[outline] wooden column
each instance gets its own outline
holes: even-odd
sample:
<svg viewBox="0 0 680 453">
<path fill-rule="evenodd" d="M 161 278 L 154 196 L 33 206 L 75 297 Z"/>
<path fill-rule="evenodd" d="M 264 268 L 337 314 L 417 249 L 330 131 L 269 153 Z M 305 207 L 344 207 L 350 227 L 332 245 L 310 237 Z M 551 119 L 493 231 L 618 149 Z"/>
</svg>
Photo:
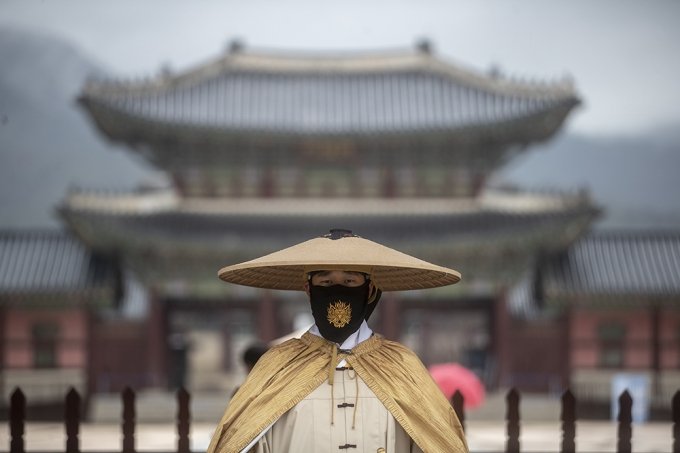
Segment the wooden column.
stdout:
<svg viewBox="0 0 680 453">
<path fill-rule="evenodd" d="M 382 188 L 382 193 L 383 197 L 388 198 L 395 198 L 397 194 L 397 184 L 394 168 L 391 166 L 386 166 L 383 170 L 383 176 L 384 176 Z"/>
<path fill-rule="evenodd" d="M 661 332 L 660 326 L 662 313 L 658 302 L 654 302 L 651 307 L 651 328 L 652 366 L 653 370 L 652 381 L 652 396 L 655 397 L 661 395 L 661 384 L 660 380 L 661 370 L 661 342 L 660 338 Z"/>
<path fill-rule="evenodd" d="M 275 189 L 275 178 L 273 170 L 269 167 L 262 170 L 263 173 L 261 182 L 260 183 L 260 197 L 267 198 L 271 198 L 276 196 Z"/>
<path fill-rule="evenodd" d="M 238 168 L 232 171 L 230 179 L 229 187 L 229 191 L 232 198 L 238 198 L 242 197 L 244 191 L 243 186 L 244 182 L 242 176 L 243 168 Z"/>
<path fill-rule="evenodd" d="M 226 308 L 224 312 L 220 330 L 222 338 L 222 345 L 223 345 L 220 370 L 232 371 L 232 365 L 235 361 L 233 356 L 234 354 L 232 350 L 232 333 L 229 327 L 229 312 Z"/>
<path fill-rule="evenodd" d="M 295 197 L 302 198 L 307 197 L 309 192 L 308 189 L 308 182 L 310 170 L 303 164 L 298 167 L 298 171 L 296 177 L 294 189 Z"/>
<path fill-rule="evenodd" d="M 564 358 L 565 358 L 563 367 L 562 365 L 561 376 L 562 383 L 563 388 L 571 388 L 572 353 L 572 306 L 567 306 L 564 317 L 562 322 L 564 331 L 563 329 L 562 353 Z"/>
<path fill-rule="evenodd" d="M 421 328 L 420 333 L 421 344 L 420 357 L 423 363 L 428 367 L 431 363 L 431 357 L 432 341 L 431 330 L 432 332 L 431 323 L 431 318 L 433 314 L 429 309 L 423 309 L 422 312 L 423 316 Z"/>
<path fill-rule="evenodd" d="M 96 387 L 97 379 L 96 373 L 94 367 L 94 357 L 97 352 L 96 348 L 100 343 L 95 337 L 95 321 L 92 309 L 88 308 L 85 315 L 85 343 L 83 347 L 86 349 L 86 362 L 85 366 L 86 378 L 86 386 L 82 396 L 84 399 L 84 406 L 88 408 L 91 395 L 97 391 Z"/>
<path fill-rule="evenodd" d="M 398 298 L 391 294 L 383 294 L 378 309 L 380 310 L 381 318 L 381 333 L 389 340 L 397 341 L 400 339 L 401 329 L 401 310 Z"/>
<path fill-rule="evenodd" d="M 184 176 L 179 174 L 175 172 L 172 176 L 173 184 L 174 187 L 176 188 L 180 195 L 186 195 L 186 182 Z"/>
<path fill-rule="evenodd" d="M 268 290 L 263 290 L 261 299 L 258 305 L 257 312 L 257 326 L 258 338 L 263 341 L 268 342 L 278 337 L 276 318 L 276 307 L 271 292 Z"/>
<path fill-rule="evenodd" d="M 5 394 L 5 388 L 4 375 L 2 371 L 5 369 L 5 358 L 4 356 L 6 340 L 5 335 L 8 330 L 5 325 L 6 321 L 6 313 L 7 309 L 6 306 L 0 305 L 0 392 L 4 392 L 2 393 Z"/>
<path fill-rule="evenodd" d="M 348 169 L 349 173 L 348 177 L 350 182 L 350 198 L 361 198 L 363 194 L 362 180 L 360 176 L 360 166 L 357 160 L 352 160 Z"/>
<path fill-rule="evenodd" d="M 147 348 L 148 366 L 147 371 L 150 377 L 148 384 L 154 387 L 166 387 L 168 383 L 168 373 L 167 318 L 166 307 L 155 289 L 150 290 L 149 312 L 147 330 Z"/>
<path fill-rule="evenodd" d="M 494 354 L 496 358 L 497 370 L 497 385 L 502 386 L 506 384 L 509 372 L 509 353 L 510 332 L 509 319 L 507 311 L 507 295 L 506 290 L 502 290 L 498 295 L 494 304 L 494 318 L 493 343 Z"/>
</svg>

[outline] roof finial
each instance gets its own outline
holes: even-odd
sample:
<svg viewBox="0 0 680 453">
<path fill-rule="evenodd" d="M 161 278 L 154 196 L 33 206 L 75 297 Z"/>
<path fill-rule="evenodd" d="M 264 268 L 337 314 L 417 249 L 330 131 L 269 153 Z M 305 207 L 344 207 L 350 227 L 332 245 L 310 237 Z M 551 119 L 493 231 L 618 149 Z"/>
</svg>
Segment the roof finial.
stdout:
<svg viewBox="0 0 680 453">
<path fill-rule="evenodd" d="M 245 46 L 245 45 L 241 39 L 237 38 L 233 38 L 229 43 L 228 48 L 229 53 L 233 54 L 237 54 L 242 52 Z"/>
<path fill-rule="evenodd" d="M 160 66 L 159 73 L 159 74 L 162 78 L 166 79 L 171 77 L 172 75 L 172 68 L 170 64 L 171 63 L 165 62 Z"/>
<path fill-rule="evenodd" d="M 431 42 L 428 38 L 421 38 L 416 41 L 416 48 L 419 53 L 430 55 L 433 53 L 433 46 Z"/>
<path fill-rule="evenodd" d="M 499 65 L 495 63 L 493 63 L 490 67 L 488 71 L 488 75 L 493 79 L 500 79 L 502 76 L 502 71 Z"/>
</svg>

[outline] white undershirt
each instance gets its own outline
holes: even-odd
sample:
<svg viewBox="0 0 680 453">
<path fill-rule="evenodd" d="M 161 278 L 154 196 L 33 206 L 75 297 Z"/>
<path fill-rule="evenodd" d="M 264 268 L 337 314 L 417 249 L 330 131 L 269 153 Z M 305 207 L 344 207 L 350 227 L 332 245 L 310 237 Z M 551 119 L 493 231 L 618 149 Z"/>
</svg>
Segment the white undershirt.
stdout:
<svg viewBox="0 0 680 453">
<path fill-rule="evenodd" d="M 367 340 L 372 336 L 373 332 L 368 326 L 366 321 L 364 320 L 357 331 L 351 334 L 342 344 L 338 345 L 338 349 L 350 350 L 357 346 L 360 343 Z M 308 332 L 321 338 L 322 336 L 318 328 L 315 324 L 311 326 Z M 344 359 L 336 366 L 341 367 L 346 365 L 346 361 Z"/>
<path fill-rule="evenodd" d="M 367 340 L 372 336 L 373 332 L 364 320 L 357 331 L 351 334 L 339 347 L 339 349 L 350 350 L 357 346 L 360 343 Z M 256 442 L 260 440 L 273 425 L 273 423 L 261 432 L 242 452 L 247 452 Z M 318 328 L 315 324 L 310 327 L 308 332 L 321 338 L 322 336 Z M 343 359 L 336 367 L 342 367 L 346 365 L 346 360 Z"/>
</svg>

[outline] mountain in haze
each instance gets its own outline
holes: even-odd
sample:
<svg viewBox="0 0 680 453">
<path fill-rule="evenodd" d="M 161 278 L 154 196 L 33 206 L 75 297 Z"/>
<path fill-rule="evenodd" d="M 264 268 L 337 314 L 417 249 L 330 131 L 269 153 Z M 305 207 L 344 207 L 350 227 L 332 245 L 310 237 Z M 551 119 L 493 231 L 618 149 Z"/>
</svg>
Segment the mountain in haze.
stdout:
<svg viewBox="0 0 680 453">
<path fill-rule="evenodd" d="M 14 228 L 53 227 L 61 225 L 54 213 L 56 205 L 63 199 L 70 186 L 118 190 L 131 189 L 155 174 L 147 165 L 100 137 L 84 114 L 76 105 L 75 99 L 87 76 L 105 73 L 102 68 L 71 45 L 57 38 L 14 29 L 0 29 L 0 172 L 0 228 Z"/>
<path fill-rule="evenodd" d="M 44 36 L 14 29 L 0 29 L 0 215 L 0 228 L 23 228 L 61 225 L 54 215 L 55 207 L 64 197 L 69 187 L 121 190 L 133 188 L 149 180 L 158 181 L 158 173 L 123 147 L 109 142 L 100 135 L 85 114 L 76 106 L 75 99 L 87 76 L 105 74 L 107 70 L 72 45 L 52 36 Z M 660 130 L 635 138 L 598 138 L 562 133 L 549 142 L 533 147 L 493 177 L 492 184 L 538 190 L 589 190 L 593 199 L 606 210 L 597 226 L 601 228 L 680 228 L 680 179 L 677 175 L 680 164 L 680 127 Z"/>
<path fill-rule="evenodd" d="M 676 229 L 680 228 L 680 152 L 680 128 L 660 128 L 644 136 L 636 137 L 593 137 L 570 134 L 562 134 L 549 143 L 535 147 L 503 169 L 495 178 L 498 183 L 514 185 L 530 190 L 557 189 L 574 191 L 586 189 L 597 204 L 604 208 L 604 214 L 596 226 L 600 228 L 617 229 Z"/>
</svg>

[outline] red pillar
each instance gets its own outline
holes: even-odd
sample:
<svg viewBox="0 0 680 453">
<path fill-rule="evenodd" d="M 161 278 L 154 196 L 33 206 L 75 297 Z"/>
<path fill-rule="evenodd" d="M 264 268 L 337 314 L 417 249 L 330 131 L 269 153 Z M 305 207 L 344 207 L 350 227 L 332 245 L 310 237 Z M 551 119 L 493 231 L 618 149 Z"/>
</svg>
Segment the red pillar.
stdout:
<svg viewBox="0 0 680 453">
<path fill-rule="evenodd" d="M 168 384 L 167 330 L 167 324 L 166 307 L 157 292 L 153 288 L 150 292 L 149 313 L 147 331 L 147 362 L 148 366 L 147 371 L 150 377 L 148 384 L 153 387 L 166 387 Z"/>
<path fill-rule="evenodd" d="M 276 323 L 276 309 L 274 300 L 269 290 L 263 290 L 261 299 L 258 305 L 257 320 L 257 330 L 259 339 L 265 342 L 268 342 L 278 337 L 278 333 Z"/>
<path fill-rule="evenodd" d="M 510 344 L 511 340 L 510 327 L 510 321 L 507 310 L 507 294 L 505 289 L 499 292 L 494 305 L 494 351 L 496 359 L 497 369 L 497 385 L 502 386 L 506 385 L 509 378 L 510 370 Z"/>
<path fill-rule="evenodd" d="M 82 395 L 85 407 L 89 407 L 89 402 L 92 395 L 97 391 L 96 386 L 97 378 L 94 366 L 94 357 L 97 352 L 96 349 L 100 342 L 95 337 L 94 316 L 91 309 L 87 309 L 85 315 L 85 338 L 83 347 L 86 351 L 86 362 L 85 366 L 86 380 L 86 387 L 84 395 Z"/>
<path fill-rule="evenodd" d="M 384 176 L 383 185 L 383 197 L 389 198 L 393 198 L 396 196 L 397 188 L 397 184 L 396 177 L 394 173 L 394 169 L 390 166 L 388 166 L 383 169 Z"/>
<path fill-rule="evenodd" d="M 432 356 L 431 352 L 432 348 L 432 339 L 431 330 L 432 332 L 431 321 L 432 317 L 437 315 L 430 310 L 423 310 L 423 318 L 420 333 L 420 343 L 421 345 L 419 353 L 421 361 L 427 366 L 432 365 L 431 358 Z"/>
<path fill-rule="evenodd" d="M 565 359 L 562 369 L 562 386 L 565 388 L 571 388 L 572 352 L 572 308 L 568 306 L 565 311 L 565 315 L 562 321 L 564 331 L 562 348 L 563 348 L 562 354 Z"/>
<path fill-rule="evenodd" d="M 655 302 L 650 309 L 652 322 L 651 334 L 652 364 L 652 395 L 655 397 L 661 395 L 661 384 L 660 380 L 661 372 L 661 341 L 660 328 L 662 316 L 661 309 L 658 303 Z"/>
<path fill-rule="evenodd" d="M 5 336 L 8 330 L 5 324 L 6 322 L 6 306 L 0 306 L 0 371 L 5 369 L 5 357 L 4 359 L 6 339 Z M 0 372 L 0 391 L 5 395 L 5 389 L 4 376 L 2 372 Z"/>
<path fill-rule="evenodd" d="M 274 173 L 272 169 L 268 167 L 268 168 L 262 170 L 263 172 L 262 180 L 260 186 L 260 196 L 264 198 L 271 198 L 276 196 L 275 189 Z"/>
<path fill-rule="evenodd" d="M 381 312 L 381 332 L 388 340 L 399 341 L 401 328 L 401 311 L 398 298 L 391 294 L 383 295 L 379 305 Z"/>
</svg>

